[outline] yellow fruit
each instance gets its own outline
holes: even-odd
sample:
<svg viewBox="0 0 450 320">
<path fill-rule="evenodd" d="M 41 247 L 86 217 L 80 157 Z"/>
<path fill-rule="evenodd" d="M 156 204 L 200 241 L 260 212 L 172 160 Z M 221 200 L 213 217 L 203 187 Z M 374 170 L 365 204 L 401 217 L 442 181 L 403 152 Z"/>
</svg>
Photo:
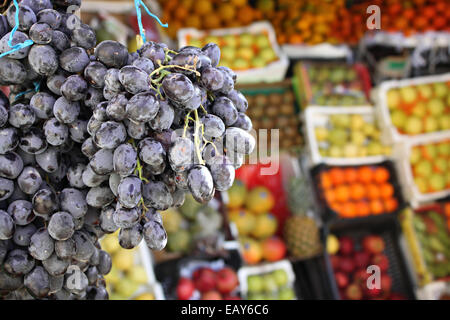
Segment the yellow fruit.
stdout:
<svg viewBox="0 0 450 320">
<path fill-rule="evenodd" d="M 278 224 L 277 221 L 276 217 L 269 213 L 266 213 L 256 216 L 256 219 L 253 230 L 251 231 L 251 235 L 259 239 L 264 239 L 271 236 L 276 232 Z"/>
<path fill-rule="evenodd" d="M 155 300 L 155 298 L 153 294 L 149 293 L 144 293 L 140 295 L 135 298 L 135 300 Z"/>
<path fill-rule="evenodd" d="M 247 0 L 231 0 L 230 2 L 236 7 L 238 8 L 247 5 Z"/>
<path fill-rule="evenodd" d="M 121 278 L 121 274 L 119 270 L 113 265 L 111 268 L 110 272 L 106 275 L 104 276 L 105 280 L 108 285 L 113 285 L 117 284 L 120 280 Z"/>
<path fill-rule="evenodd" d="M 204 27 L 208 29 L 213 29 L 220 28 L 221 24 L 220 19 L 218 15 L 214 13 L 209 13 L 202 18 L 204 18 L 203 23 Z"/>
<path fill-rule="evenodd" d="M 263 255 L 263 252 L 261 244 L 257 241 L 252 239 L 249 239 L 242 242 L 241 241 L 242 253 L 243 258 L 247 264 L 255 264 L 259 263 L 262 259 Z"/>
<path fill-rule="evenodd" d="M 123 278 L 115 287 L 116 293 L 120 295 L 125 297 L 129 297 L 133 295 L 137 290 L 139 286 L 140 285 L 126 278 Z"/>
<path fill-rule="evenodd" d="M 128 271 L 127 276 L 129 279 L 139 284 L 144 284 L 148 282 L 147 274 L 145 268 L 142 266 L 138 266 L 140 265 L 134 267 Z"/>
<path fill-rule="evenodd" d="M 239 235 L 248 235 L 252 230 L 254 226 L 256 220 L 254 215 L 250 212 L 244 209 L 236 209 L 229 212 L 229 220 L 235 224 L 238 230 Z"/>
<path fill-rule="evenodd" d="M 256 214 L 260 214 L 265 212 L 269 212 L 273 207 L 275 203 L 275 199 L 268 189 L 264 187 L 256 187 L 250 191 L 246 200 L 246 207 L 251 211 Z"/>
<path fill-rule="evenodd" d="M 164 227 L 167 232 L 169 233 L 178 231 L 183 220 L 183 218 L 181 214 L 175 209 L 171 208 L 166 210 L 161 213 Z"/>
<path fill-rule="evenodd" d="M 110 254 L 114 254 L 116 252 L 121 249 L 121 248 L 118 241 L 117 235 L 115 233 L 113 234 L 109 234 L 102 239 L 101 243 L 103 250 L 104 250 Z"/>
<path fill-rule="evenodd" d="M 195 15 L 189 15 L 185 20 L 185 26 L 187 27 L 199 29 L 201 28 L 201 19 L 199 16 Z"/>
<path fill-rule="evenodd" d="M 197 1 L 195 6 L 194 7 L 194 12 L 199 15 L 205 15 L 209 13 L 213 10 L 212 4 L 210 0 L 200 0 L 198 1 Z"/>
<path fill-rule="evenodd" d="M 332 255 L 337 253 L 339 249 L 339 241 L 336 236 L 335 236 L 331 234 L 327 237 L 326 249 L 327 247 L 327 252 Z"/>
<path fill-rule="evenodd" d="M 134 252 L 129 250 L 123 249 L 116 253 L 112 258 L 112 262 L 119 270 L 126 271 L 130 270 L 133 267 L 134 263 Z"/>
<path fill-rule="evenodd" d="M 245 185 L 242 181 L 238 180 L 235 180 L 234 184 L 232 186 L 227 192 L 228 196 L 228 200 L 227 207 L 230 209 L 236 209 L 242 207 L 245 201 L 246 196 L 247 194 L 247 190 Z"/>
<path fill-rule="evenodd" d="M 230 21 L 234 19 L 235 17 L 235 10 L 234 6 L 228 3 L 224 3 L 220 5 L 218 9 L 219 16 L 225 21 Z"/>
</svg>

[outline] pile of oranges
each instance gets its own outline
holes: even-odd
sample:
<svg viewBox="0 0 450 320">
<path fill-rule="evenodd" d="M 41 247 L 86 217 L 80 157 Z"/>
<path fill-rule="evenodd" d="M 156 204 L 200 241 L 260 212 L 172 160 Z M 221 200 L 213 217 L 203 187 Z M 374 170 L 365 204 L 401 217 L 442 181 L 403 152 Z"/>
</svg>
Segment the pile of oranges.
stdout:
<svg viewBox="0 0 450 320">
<path fill-rule="evenodd" d="M 344 168 L 338 167 L 332 167 L 325 171 L 322 171 L 319 175 L 319 185 L 329 207 L 336 212 L 342 218 L 349 218 L 364 217 L 370 215 L 376 215 L 393 212 L 398 208 L 399 204 L 395 196 L 395 189 L 390 181 L 391 177 L 389 170 L 385 167 L 381 166 L 371 166 L 349 167 Z"/>
<path fill-rule="evenodd" d="M 230 0 L 226 1 L 220 0 L 159 0 L 163 10 L 162 22 L 168 22 L 169 26 L 167 30 L 169 36 L 175 40 L 177 32 L 180 28 L 194 28 L 204 30 L 245 26 L 255 21 L 263 20 L 261 11 L 254 8 L 248 4 L 248 0 Z"/>
</svg>

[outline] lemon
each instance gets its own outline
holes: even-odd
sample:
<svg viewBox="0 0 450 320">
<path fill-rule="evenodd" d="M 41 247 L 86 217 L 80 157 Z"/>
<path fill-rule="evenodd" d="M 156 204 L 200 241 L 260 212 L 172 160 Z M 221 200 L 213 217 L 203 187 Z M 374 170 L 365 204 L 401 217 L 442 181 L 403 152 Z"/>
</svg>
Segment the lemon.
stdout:
<svg viewBox="0 0 450 320">
<path fill-rule="evenodd" d="M 328 234 L 326 246 L 327 248 L 327 252 L 332 255 L 337 253 L 339 249 L 339 241 L 336 236 L 335 236 L 331 234 L 329 236 Z"/>
</svg>

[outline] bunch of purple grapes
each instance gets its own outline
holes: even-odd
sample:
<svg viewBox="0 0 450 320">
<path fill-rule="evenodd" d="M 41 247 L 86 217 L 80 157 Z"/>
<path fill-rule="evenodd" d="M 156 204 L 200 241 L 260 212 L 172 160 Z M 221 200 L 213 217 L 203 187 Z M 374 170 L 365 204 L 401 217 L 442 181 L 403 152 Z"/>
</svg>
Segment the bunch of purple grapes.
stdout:
<svg viewBox="0 0 450 320">
<path fill-rule="evenodd" d="M 236 169 L 242 165 L 245 155 L 253 151 L 255 140 L 249 132 L 252 128 L 251 120 L 245 115 L 248 106 L 245 97 L 235 89 L 236 74 L 227 67 L 218 67 L 221 52 L 216 44 L 209 44 L 202 48 L 184 47 L 177 52 L 160 43 L 147 42 L 136 53 L 128 53 L 127 48 L 115 41 L 106 41 L 96 44 L 95 32 L 73 14 L 67 12 L 68 7 L 81 4 L 79 0 L 22 0 L 19 4 L 19 26 L 13 37 L 12 45 L 31 39 L 33 44 L 0 58 L 0 85 L 9 85 L 11 92 L 9 99 L 0 93 L 0 299 L 108 299 L 104 278 L 111 268 L 111 259 L 98 242 L 104 234 L 119 230 L 119 245 L 128 249 L 136 247 L 143 239 L 150 249 L 162 250 L 168 241 L 159 211 L 183 205 L 185 192 L 190 192 L 197 201 L 204 203 L 212 199 L 216 190 L 225 192 L 233 183 Z M 8 42 L 15 20 L 16 7 L 12 4 L 0 19 L 0 53 L 10 51 Z"/>
</svg>

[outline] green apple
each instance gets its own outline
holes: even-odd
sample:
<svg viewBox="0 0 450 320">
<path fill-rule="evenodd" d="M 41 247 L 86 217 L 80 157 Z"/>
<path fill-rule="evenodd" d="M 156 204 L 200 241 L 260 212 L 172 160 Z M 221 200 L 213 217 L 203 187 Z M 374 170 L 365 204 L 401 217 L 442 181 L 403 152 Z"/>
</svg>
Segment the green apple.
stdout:
<svg viewBox="0 0 450 320">
<path fill-rule="evenodd" d="M 234 60 L 233 67 L 232 69 L 242 70 L 243 69 L 247 69 L 249 68 L 249 64 L 246 59 L 238 58 Z"/>
<path fill-rule="evenodd" d="M 374 136 L 377 130 L 376 126 L 374 124 L 370 123 L 366 123 L 362 129 L 364 134 L 368 136 Z"/>
<path fill-rule="evenodd" d="M 353 130 L 359 130 L 363 128 L 366 122 L 365 122 L 364 118 L 360 115 L 359 115 L 356 114 L 351 116 L 350 127 Z"/>
<path fill-rule="evenodd" d="M 269 48 L 265 48 L 263 49 L 259 52 L 259 56 L 265 60 L 267 62 L 271 62 L 275 60 L 277 60 L 277 56 L 274 50 L 270 47 Z"/>
<path fill-rule="evenodd" d="M 328 137 L 329 133 L 328 129 L 327 129 L 323 127 L 316 127 L 315 130 L 315 134 L 317 141 L 321 142 L 322 141 L 326 141 Z"/>
<path fill-rule="evenodd" d="M 266 61 L 263 59 L 259 57 L 254 57 L 251 61 L 251 66 L 254 68 L 262 68 L 266 66 Z"/>
<path fill-rule="evenodd" d="M 426 104 L 422 101 L 421 101 L 417 103 L 416 104 L 412 110 L 412 114 L 419 117 L 423 118 L 426 114 L 427 112 L 427 108 Z"/>
<path fill-rule="evenodd" d="M 264 300 L 265 296 L 264 294 L 260 293 L 249 293 L 247 297 L 248 300 Z"/>
<path fill-rule="evenodd" d="M 413 87 L 403 87 L 398 90 L 400 90 L 400 94 L 402 101 L 408 104 L 410 104 L 417 100 L 417 92 L 415 88 Z"/>
<path fill-rule="evenodd" d="M 319 148 L 319 154 L 323 157 L 328 157 L 329 153 L 327 149 L 323 148 Z"/>
<path fill-rule="evenodd" d="M 445 177 L 440 174 L 433 174 L 429 179 L 429 187 L 434 191 L 440 191 L 444 189 L 445 189 L 446 184 L 446 180 Z"/>
<path fill-rule="evenodd" d="M 351 137 L 350 139 L 352 143 L 358 146 L 362 146 L 366 141 L 366 137 L 364 133 L 360 131 L 352 131 L 351 133 Z"/>
<path fill-rule="evenodd" d="M 255 38 L 254 36 L 248 33 L 244 33 L 239 36 L 239 45 L 242 46 L 249 46 L 253 45 Z"/>
<path fill-rule="evenodd" d="M 427 193 L 428 191 L 428 183 L 426 178 L 418 177 L 414 177 L 414 182 L 418 189 L 421 193 Z"/>
<path fill-rule="evenodd" d="M 415 165 L 414 166 L 414 170 L 415 174 L 421 177 L 429 177 L 432 173 L 433 168 L 431 162 L 430 162 L 427 160 L 422 159 Z"/>
<path fill-rule="evenodd" d="M 442 98 L 446 97 L 448 93 L 448 89 L 446 84 L 442 82 L 438 83 L 434 83 L 433 85 L 434 93 L 435 97 Z"/>
<path fill-rule="evenodd" d="M 285 286 L 288 282 L 288 276 L 285 270 L 281 269 L 280 269 L 273 271 L 273 276 L 279 288 Z"/>
<path fill-rule="evenodd" d="M 328 156 L 334 158 L 339 158 L 343 156 L 341 147 L 335 145 L 331 145 L 328 151 Z"/>
<path fill-rule="evenodd" d="M 352 82 L 356 80 L 357 78 L 357 74 L 355 70 L 353 69 L 347 69 L 346 72 L 345 76 L 345 80 L 348 82 Z"/>
<path fill-rule="evenodd" d="M 255 44 L 256 44 L 258 48 L 262 49 L 263 48 L 269 47 L 271 46 L 270 41 L 267 35 L 263 34 L 258 34 L 255 39 Z"/>
<path fill-rule="evenodd" d="M 446 159 L 442 158 L 436 158 L 435 161 L 434 166 L 439 173 L 445 173 L 447 169 L 448 165 L 448 163 Z"/>
<path fill-rule="evenodd" d="M 438 118 L 440 130 L 450 130 L 450 116 L 448 115 L 442 115 Z"/>
<path fill-rule="evenodd" d="M 413 135 L 421 133 L 423 130 L 423 126 L 422 121 L 420 118 L 413 116 L 407 119 L 405 124 L 404 131 L 408 134 Z"/>
<path fill-rule="evenodd" d="M 448 143 L 441 143 L 437 145 L 438 154 L 442 156 L 448 157 L 450 154 L 450 144 Z"/>
<path fill-rule="evenodd" d="M 279 299 L 282 300 L 294 300 L 295 298 L 295 294 L 292 288 L 284 288 L 279 291 Z"/>
<path fill-rule="evenodd" d="M 437 157 L 438 151 L 437 146 L 436 146 L 432 144 L 428 144 L 424 146 L 425 150 L 424 151 L 425 155 L 424 156 L 428 159 L 433 159 Z"/>
<path fill-rule="evenodd" d="M 277 283 L 275 277 L 271 274 L 267 274 L 263 276 L 263 288 L 264 292 L 269 293 L 276 292 L 278 288 Z"/>
<path fill-rule="evenodd" d="M 228 46 L 235 48 L 237 47 L 239 40 L 239 38 L 237 36 L 233 35 L 224 35 L 222 39 L 225 45 Z"/>
<path fill-rule="evenodd" d="M 261 276 L 257 275 L 252 275 L 247 278 L 248 291 L 252 293 L 261 292 L 263 289 L 264 288 L 263 279 Z"/>
<path fill-rule="evenodd" d="M 347 143 L 344 147 L 343 154 L 344 152 L 344 156 L 349 158 L 358 157 L 358 146 L 354 144 L 350 143 Z"/>
<path fill-rule="evenodd" d="M 400 94 L 398 89 L 392 89 L 387 92 L 387 104 L 389 109 L 394 109 L 398 108 L 399 105 L 401 100 Z"/>
<path fill-rule="evenodd" d="M 343 114 L 340 114 L 336 115 L 331 115 L 330 117 L 330 121 L 335 128 L 342 128 L 346 129 L 350 127 L 351 123 L 351 119 L 350 115 Z"/>
<path fill-rule="evenodd" d="M 433 117 L 426 117 L 424 123 L 424 128 L 425 132 L 433 132 L 438 130 L 439 128 L 439 123 L 437 119 Z"/>
<path fill-rule="evenodd" d="M 379 155 L 383 153 L 383 149 L 382 145 L 379 142 L 373 141 L 367 145 L 368 155 L 372 156 Z"/>
<path fill-rule="evenodd" d="M 421 84 L 423 85 L 419 85 L 416 87 L 419 93 L 420 98 L 425 99 L 423 100 L 428 100 L 432 97 L 433 93 L 433 89 L 431 85 L 427 84 Z"/>
<path fill-rule="evenodd" d="M 345 129 L 336 128 L 329 131 L 328 141 L 332 144 L 338 146 L 343 146 L 348 140 L 349 135 L 347 130 Z"/>
<path fill-rule="evenodd" d="M 405 125 L 407 118 L 406 114 L 403 111 L 399 110 L 394 110 L 391 114 L 391 120 L 393 125 L 397 128 L 401 129 L 405 127 Z"/>
<path fill-rule="evenodd" d="M 417 164 L 420 160 L 422 156 L 419 148 L 413 148 L 411 151 L 410 160 L 410 164 L 413 165 Z"/>
<path fill-rule="evenodd" d="M 368 150 L 366 146 L 361 146 L 363 147 L 359 147 L 358 153 L 358 157 L 364 157 L 368 156 Z"/>
<path fill-rule="evenodd" d="M 427 108 L 430 113 L 435 116 L 439 116 L 443 114 L 445 110 L 445 105 L 442 99 L 436 98 L 432 98 L 434 99 L 429 100 L 427 104 Z"/>
<path fill-rule="evenodd" d="M 252 48 L 250 47 L 239 47 L 236 51 L 236 57 L 238 57 L 247 60 L 251 60 L 254 56 L 254 52 Z"/>
<path fill-rule="evenodd" d="M 230 46 L 226 46 L 221 49 L 221 59 L 230 60 L 230 61 L 234 59 L 236 55 L 236 50 L 234 47 Z"/>
</svg>

